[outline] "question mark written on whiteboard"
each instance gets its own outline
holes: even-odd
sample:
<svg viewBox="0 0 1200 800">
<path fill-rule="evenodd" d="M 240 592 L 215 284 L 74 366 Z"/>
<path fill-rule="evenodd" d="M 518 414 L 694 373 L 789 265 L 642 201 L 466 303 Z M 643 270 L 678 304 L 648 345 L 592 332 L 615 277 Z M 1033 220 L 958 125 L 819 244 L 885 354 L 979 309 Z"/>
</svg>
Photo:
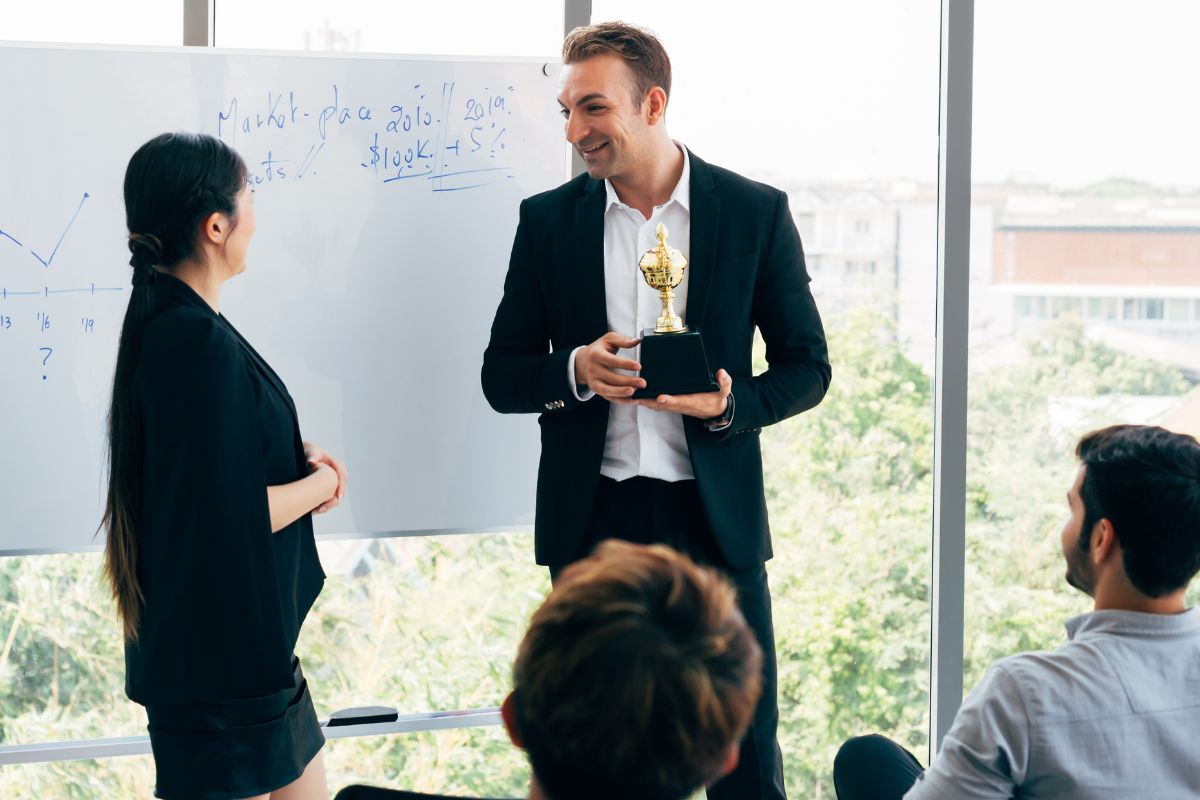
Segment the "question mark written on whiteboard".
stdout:
<svg viewBox="0 0 1200 800">
<path fill-rule="evenodd" d="M 38 351 L 44 351 L 45 355 L 42 361 L 43 368 L 46 364 L 46 363 L 53 352 L 53 349 L 50 347 L 41 347 Z M 47 375 L 43 374 L 42 378 L 44 381 L 47 380 Z"/>
</svg>

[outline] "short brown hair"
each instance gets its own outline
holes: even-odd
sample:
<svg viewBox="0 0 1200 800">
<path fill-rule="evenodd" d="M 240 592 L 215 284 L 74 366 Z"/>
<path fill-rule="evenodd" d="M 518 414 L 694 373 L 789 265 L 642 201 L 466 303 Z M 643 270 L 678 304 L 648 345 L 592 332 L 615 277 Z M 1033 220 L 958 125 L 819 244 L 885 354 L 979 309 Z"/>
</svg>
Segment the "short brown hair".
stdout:
<svg viewBox="0 0 1200 800">
<path fill-rule="evenodd" d="M 564 64 L 577 63 L 599 55 L 611 54 L 619 56 L 625 60 L 633 75 L 635 92 L 633 98 L 635 110 L 640 107 L 641 99 L 655 86 L 660 86 L 669 98 L 671 87 L 671 67 L 669 58 L 662 44 L 650 31 L 621 22 L 607 22 L 573 29 L 564 40 L 562 56 Z"/>
<path fill-rule="evenodd" d="M 553 591 L 534 615 L 514 665 L 513 719 L 535 776 L 549 797 L 560 799 L 680 800 L 719 777 L 727 753 L 744 735 L 761 691 L 761 650 L 737 606 L 735 590 L 725 578 L 666 547 L 611 541 L 562 572 Z"/>
</svg>

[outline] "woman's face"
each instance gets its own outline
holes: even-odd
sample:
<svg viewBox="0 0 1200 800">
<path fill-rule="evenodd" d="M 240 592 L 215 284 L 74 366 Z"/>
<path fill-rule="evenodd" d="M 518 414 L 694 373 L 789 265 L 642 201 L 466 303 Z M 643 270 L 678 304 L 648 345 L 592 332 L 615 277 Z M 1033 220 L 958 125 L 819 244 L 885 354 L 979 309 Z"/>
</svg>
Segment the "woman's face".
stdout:
<svg viewBox="0 0 1200 800">
<path fill-rule="evenodd" d="M 225 258 L 233 275 L 239 274 L 245 270 L 247 252 L 256 227 L 253 200 L 253 190 L 247 185 L 238 196 L 237 205 L 237 221 L 226 240 L 224 251 Z"/>
</svg>

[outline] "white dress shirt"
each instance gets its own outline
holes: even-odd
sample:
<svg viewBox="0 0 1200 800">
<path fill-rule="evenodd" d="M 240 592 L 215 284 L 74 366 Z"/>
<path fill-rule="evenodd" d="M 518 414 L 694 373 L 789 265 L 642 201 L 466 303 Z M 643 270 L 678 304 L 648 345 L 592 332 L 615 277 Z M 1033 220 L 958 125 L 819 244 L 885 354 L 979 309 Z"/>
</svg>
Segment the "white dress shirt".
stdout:
<svg viewBox="0 0 1200 800">
<path fill-rule="evenodd" d="M 1200 796 L 1200 609 L 1193 608 L 1177 616 L 1102 609 L 1067 621 L 1069 642 L 1052 651 L 1024 653 L 997 661 L 965 700 L 930 767 L 906 795 L 904 800 L 1006 800 L 1013 797 L 1054 800 L 1194 800 Z"/>
<path fill-rule="evenodd" d="M 668 245 L 690 256 L 690 160 L 686 147 L 676 143 L 684 155 L 684 167 L 679 181 L 667 202 L 654 208 L 649 221 L 639 211 L 621 202 L 611 182 L 605 181 L 607 199 L 604 217 L 604 273 L 608 330 L 638 338 L 644 328 L 653 328 L 662 311 L 659 293 L 647 285 L 638 266 L 641 255 L 657 246 L 656 227 L 660 222 L 668 228 Z M 637 476 L 676 481 L 694 478 L 681 415 L 639 406 L 613 403 L 610 407 L 601 474 L 618 481 Z M 686 312 L 690 269 L 675 290 L 674 308 L 687 324 Z M 587 401 L 595 395 L 590 390 L 580 393 L 575 382 L 575 360 L 579 347 L 569 357 L 568 378 L 570 389 L 577 399 Z M 618 355 L 635 360 L 639 358 L 640 347 L 619 351 Z"/>
</svg>

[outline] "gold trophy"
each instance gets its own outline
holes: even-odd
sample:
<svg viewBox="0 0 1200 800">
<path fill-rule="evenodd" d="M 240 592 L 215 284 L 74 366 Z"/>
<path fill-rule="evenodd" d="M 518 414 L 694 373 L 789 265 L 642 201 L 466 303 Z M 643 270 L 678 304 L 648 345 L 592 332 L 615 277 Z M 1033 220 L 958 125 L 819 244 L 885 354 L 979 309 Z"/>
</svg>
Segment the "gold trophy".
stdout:
<svg viewBox="0 0 1200 800">
<path fill-rule="evenodd" d="M 647 284 L 659 292 L 662 310 L 655 327 L 644 329 L 641 334 L 641 376 L 647 381 L 647 386 L 634 392 L 633 398 L 655 397 L 661 394 L 680 395 L 720 390 L 709 369 L 700 333 L 689 330 L 673 307 L 674 289 L 682 282 L 688 262 L 681 252 L 667 245 L 668 229 L 661 223 L 656 227 L 657 246 L 644 253 L 639 261 L 639 267 Z"/>
</svg>

